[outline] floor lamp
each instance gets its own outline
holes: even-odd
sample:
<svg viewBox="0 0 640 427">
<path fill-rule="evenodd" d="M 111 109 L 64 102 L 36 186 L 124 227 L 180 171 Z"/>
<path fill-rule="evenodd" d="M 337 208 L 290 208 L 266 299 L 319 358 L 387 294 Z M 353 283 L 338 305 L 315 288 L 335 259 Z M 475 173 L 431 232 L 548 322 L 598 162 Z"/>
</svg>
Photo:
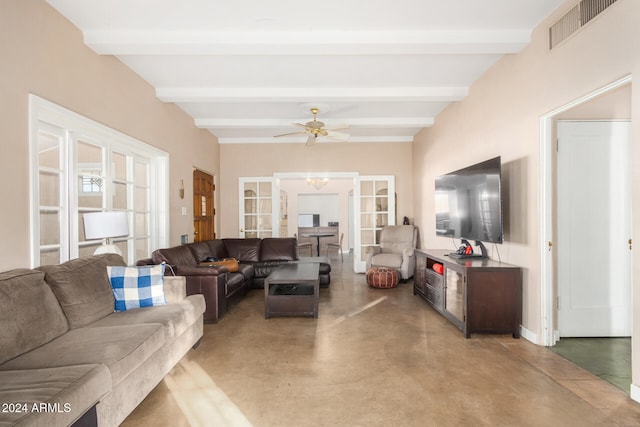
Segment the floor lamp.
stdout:
<svg viewBox="0 0 640 427">
<path fill-rule="evenodd" d="M 85 235 L 86 240 L 102 239 L 106 239 L 106 243 L 98 247 L 94 253 L 94 255 L 106 253 L 115 253 L 122 256 L 121 250 L 111 242 L 111 238 L 128 236 L 129 233 L 127 212 L 121 211 L 113 211 L 111 212 L 99 212 L 87 213 L 83 214 Z"/>
</svg>

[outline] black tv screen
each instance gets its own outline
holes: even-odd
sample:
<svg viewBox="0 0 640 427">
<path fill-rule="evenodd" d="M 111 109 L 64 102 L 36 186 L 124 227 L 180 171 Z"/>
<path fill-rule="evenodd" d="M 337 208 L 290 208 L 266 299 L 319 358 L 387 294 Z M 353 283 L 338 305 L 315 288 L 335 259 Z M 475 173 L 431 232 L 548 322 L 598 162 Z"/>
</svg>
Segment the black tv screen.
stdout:
<svg viewBox="0 0 640 427">
<path fill-rule="evenodd" d="M 435 187 L 436 235 L 494 243 L 503 243 L 502 228 L 501 165 L 501 158 L 497 157 L 438 177 L 436 177 Z"/>
</svg>

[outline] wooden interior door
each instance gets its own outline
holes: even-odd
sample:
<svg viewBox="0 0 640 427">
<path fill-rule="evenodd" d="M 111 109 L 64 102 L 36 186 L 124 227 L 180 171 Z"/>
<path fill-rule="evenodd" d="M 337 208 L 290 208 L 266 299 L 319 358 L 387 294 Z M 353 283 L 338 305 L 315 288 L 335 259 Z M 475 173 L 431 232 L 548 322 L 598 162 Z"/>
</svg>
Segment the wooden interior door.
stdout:
<svg viewBox="0 0 640 427">
<path fill-rule="evenodd" d="M 194 214 L 194 242 L 211 240 L 215 238 L 214 219 L 215 212 L 214 205 L 214 194 L 215 188 L 213 176 L 196 169 L 193 173 L 193 192 Z"/>
</svg>

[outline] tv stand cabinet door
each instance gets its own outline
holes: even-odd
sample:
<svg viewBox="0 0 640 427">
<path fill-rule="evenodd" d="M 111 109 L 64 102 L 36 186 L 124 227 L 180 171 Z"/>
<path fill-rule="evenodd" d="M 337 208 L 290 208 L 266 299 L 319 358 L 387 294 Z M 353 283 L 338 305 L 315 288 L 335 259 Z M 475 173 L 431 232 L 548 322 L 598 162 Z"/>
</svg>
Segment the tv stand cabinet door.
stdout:
<svg viewBox="0 0 640 427">
<path fill-rule="evenodd" d="M 519 268 L 480 269 L 468 269 L 467 274 L 467 324 L 465 336 L 469 337 L 472 332 L 485 333 L 512 333 L 514 338 L 519 338 L 520 334 L 521 312 L 522 302 L 521 273 Z"/>
</svg>

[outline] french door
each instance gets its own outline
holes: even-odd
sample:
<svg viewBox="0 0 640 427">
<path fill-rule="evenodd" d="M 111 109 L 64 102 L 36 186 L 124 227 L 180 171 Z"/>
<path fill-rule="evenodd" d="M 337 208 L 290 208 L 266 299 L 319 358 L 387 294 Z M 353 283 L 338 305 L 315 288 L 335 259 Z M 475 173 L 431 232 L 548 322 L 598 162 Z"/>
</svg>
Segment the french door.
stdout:
<svg viewBox="0 0 640 427">
<path fill-rule="evenodd" d="M 31 230 L 31 266 L 57 264 L 71 259 L 90 255 L 102 244 L 102 240 L 87 240 L 84 233 L 83 215 L 90 212 L 109 211 L 125 211 L 129 220 L 129 235 L 115 240 L 114 244 L 122 251 L 123 257 L 128 264 L 135 264 L 136 260 L 150 256 L 151 248 L 167 246 L 168 237 L 168 200 L 165 195 L 167 186 L 168 155 L 164 152 L 33 95 L 30 95 L 30 118 Z"/>
<path fill-rule="evenodd" d="M 352 219 L 348 222 L 353 228 L 354 272 L 364 273 L 366 269 L 366 247 L 379 244 L 380 233 L 383 227 L 396 224 L 395 176 L 360 176 L 356 173 L 348 175 L 354 178 Z M 280 237 L 280 213 L 281 198 L 279 180 L 275 177 L 247 177 L 239 179 L 239 237 Z M 289 212 L 288 217 L 293 218 L 297 217 L 295 212 Z M 295 174 L 301 179 L 308 174 Z M 288 179 L 292 179 L 292 175 L 288 175 Z"/>
<path fill-rule="evenodd" d="M 245 177 L 239 179 L 239 237 L 244 238 L 254 238 L 279 237 L 279 228 L 280 192 L 277 178 L 270 177 Z"/>
<path fill-rule="evenodd" d="M 354 271 L 363 274 L 366 270 L 366 247 L 379 245 L 380 232 L 384 226 L 396 224 L 395 199 L 395 181 L 394 176 L 359 176 L 356 180 L 356 186 L 354 210 L 355 219 L 354 224 L 356 228 L 354 252 Z"/>
</svg>

